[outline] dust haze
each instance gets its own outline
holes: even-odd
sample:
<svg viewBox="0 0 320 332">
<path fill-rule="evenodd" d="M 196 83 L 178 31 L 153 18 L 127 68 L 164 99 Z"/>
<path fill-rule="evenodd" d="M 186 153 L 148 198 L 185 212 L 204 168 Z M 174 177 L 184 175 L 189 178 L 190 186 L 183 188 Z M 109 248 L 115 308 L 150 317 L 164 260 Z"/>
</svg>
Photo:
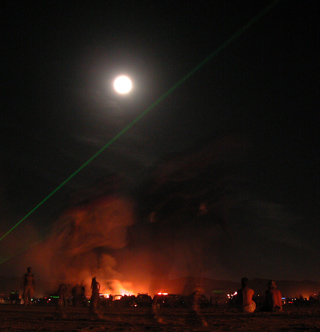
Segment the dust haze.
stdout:
<svg viewBox="0 0 320 332">
<path fill-rule="evenodd" d="M 234 280 L 240 273 L 247 276 L 250 263 L 240 264 L 242 254 L 239 251 L 239 244 L 246 253 L 251 250 L 244 237 L 244 229 L 253 222 L 260 227 L 267 237 L 272 222 L 292 220 L 292 216 L 280 207 L 264 201 L 260 201 L 248 192 L 249 177 L 245 165 L 250 148 L 247 142 L 241 137 L 226 137 L 206 143 L 203 147 L 187 153 L 171 155 L 146 169 L 143 180 L 126 182 L 126 179 L 117 174 L 107 175 L 85 190 L 71 194 L 65 208 L 55 222 L 52 231 L 46 240 L 33 246 L 17 256 L 19 260 L 18 269 L 22 275 L 27 266 L 31 266 L 37 278 L 47 281 L 47 286 L 52 292 L 62 282 L 71 285 L 82 284 L 89 290 L 92 277 L 96 277 L 101 286 L 101 292 L 117 294 L 154 293 L 165 290 L 166 280 L 184 277 L 193 277 L 200 284 L 202 278 L 216 278 Z M 26 222 L 15 231 L 22 237 L 28 235 L 29 239 L 37 238 L 37 230 L 32 227 L 32 222 Z M 192 288 L 192 285 L 179 285 L 178 289 L 169 290 L 177 293 Z M 14 251 L 16 243 L 6 240 L 7 252 Z M 251 272 L 260 274 L 259 267 Z M 286 241 L 292 241 L 287 233 Z M 38 288 L 38 292 L 48 290 Z M 260 232 L 257 228 L 256 235 Z"/>
</svg>

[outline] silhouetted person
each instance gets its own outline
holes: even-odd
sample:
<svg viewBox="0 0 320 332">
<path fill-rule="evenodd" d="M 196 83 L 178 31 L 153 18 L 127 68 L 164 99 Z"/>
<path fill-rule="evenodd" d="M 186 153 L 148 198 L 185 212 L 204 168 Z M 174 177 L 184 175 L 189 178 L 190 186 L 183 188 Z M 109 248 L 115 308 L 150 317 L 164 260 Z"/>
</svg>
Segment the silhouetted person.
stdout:
<svg viewBox="0 0 320 332">
<path fill-rule="evenodd" d="M 113 296 L 114 295 L 110 294 L 108 300 L 109 307 L 112 307 L 113 305 Z"/>
<path fill-rule="evenodd" d="M 27 268 L 27 272 L 24 276 L 23 281 L 23 293 L 24 305 L 29 305 L 31 304 L 31 300 L 33 296 L 35 288 L 35 283 L 34 276 L 31 271 L 31 267 L 29 267 Z"/>
<path fill-rule="evenodd" d="M 79 284 L 77 284 L 72 288 L 71 292 L 72 296 L 72 303 L 74 307 L 76 307 L 80 304 L 81 292 L 81 288 Z"/>
<path fill-rule="evenodd" d="M 270 280 L 267 285 L 268 288 L 265 293 L 265 304 L 263 308 L 261 309 L 264 311 L 278 312 L 282 311 L 282 299 L 280 290 L 278 290 L 275 281 L 271 280 Z"/>
<path fill-rule="evenodd" d="M 67 303 L 67 288 L 66 284 L 63 283 L 59 285 L 58 289 L 57 294 L 59 297 L 57 307 L 57 313 L 62 317 L 66 317 L 66 316 L 64 312 L 64 308 L 66 307 Z"/>
<path fill-rule="evenodd" d="M 92 293 L 90 301 L 90 313 L 97 315 L 97 309 L 99 306 L 100 299 L 99 296 L 100 284 L 96 281 L 96 277 L 93 277 L 92 280 L 91 287 Z"/>
<path fill-rule="evenodd" d="M 79 297 L 81 306 L 86 306 L 86 300 L 85 291 L 85 287 L 83 283 L 84 282 L 81 282 L 80 289 L 80 295 Z"/>
<path fill-rule="evenodd" d="M 152 302 L 152 308 L 154 315 L 155 318 L 158 323 L 163 323 L 163 319 L 160 314 L 160 312 L 162 301 L 162 297 L 158 295 L 155 295 Z"/>
<path fill-rule="evenodd" d="M 254 312 L 256 308 L 256 304 L 253 300 L 254 290 L 249 287 L 248 284 L 249 283 L 248 278 L 242 278 L 241 283 L 242 286 L 237 295 L 237 302 L 239 310 L 243 312 L 250 313 Z"/>
<path fill-rule="evenodd" d="M 57 295 L 59 296 L 58 305 L 60 307 L 65 307 L 67 304 L 67 288 L 66 284 L 62 283 L 63 284 L 60 284 L 58 288 Z"/>
</svg>

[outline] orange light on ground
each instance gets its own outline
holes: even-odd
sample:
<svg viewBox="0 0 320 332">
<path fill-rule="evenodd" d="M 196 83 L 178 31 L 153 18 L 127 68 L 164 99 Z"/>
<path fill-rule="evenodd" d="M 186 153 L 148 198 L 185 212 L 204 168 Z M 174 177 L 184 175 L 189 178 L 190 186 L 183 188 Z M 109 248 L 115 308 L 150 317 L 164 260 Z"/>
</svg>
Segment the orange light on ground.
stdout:
<svg viewBox="0 0 320 332">
<path fill-rule="evenodd" d="M 168 295 L 168 293 L 166 292 L 158 292 L 158 295 Z"/>
</svg>

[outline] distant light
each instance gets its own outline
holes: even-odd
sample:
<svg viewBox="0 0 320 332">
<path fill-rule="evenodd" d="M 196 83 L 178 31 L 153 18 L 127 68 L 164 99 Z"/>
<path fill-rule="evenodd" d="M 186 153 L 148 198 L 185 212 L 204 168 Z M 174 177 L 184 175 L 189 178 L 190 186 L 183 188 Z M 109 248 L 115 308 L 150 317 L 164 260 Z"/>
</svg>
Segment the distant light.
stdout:
<svg viewBox="0 0 320 332">
<path fill-rule="evenodd" d="M 166 292 L 158 292 L 158 295 L 165 295 L 165 296 L 169 294 Z"/>
<path fill-rule="evenodd" d="M 113 83 L 114 88 L 117 92 L 121 94 L 125 94 L 130 92 L 132 88 L 132 82 L 130 78 L 126 76 L 118 76 L 114 81 L 114 85 Z"/>
</svg>

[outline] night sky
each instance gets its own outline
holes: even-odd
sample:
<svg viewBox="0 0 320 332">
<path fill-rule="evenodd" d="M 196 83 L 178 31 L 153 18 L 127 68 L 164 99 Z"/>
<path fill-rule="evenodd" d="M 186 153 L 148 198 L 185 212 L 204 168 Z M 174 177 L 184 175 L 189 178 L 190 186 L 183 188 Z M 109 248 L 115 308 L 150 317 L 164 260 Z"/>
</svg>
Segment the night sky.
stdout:
<svg viewBox="0 0 320 332">
<path fill-rule="evenodd" d="M 93 187 L 108 174 L 121 174 L 129 184 L 134 198 L 134 188 L 141 188 L 146 171 L 170 156 L 192 156 L 209 146 L 215 151 L 226 142 L 225 153 L 232 161 L 241 153 L 241 168 L 236 162 L 237 178 L 242 178 L 241 187 L 228 202 L 228 215 L 222 225 L 215 223 L 216 233 L 206 240 L 216 245 L 207 247 L 204 275 L 219 279 L 238 280 L 243 276 L 264 278 L 320 281 L 319 210 L 319 64 L 319 13 L 317 0 L 295 1 L 284 0 L 278 2 L 251 26 L 220 51 L 59 190 L 0 243 L 2 261 L 12 257 L 0 266 L 1 274 L 13 273 L 12 265 L 16 264 L 21 241 L 31 242 L 49 233 L 73 193 Z M 3 81 L 2 102 L 0 178 L 1 182 L 1 220 L 0 231 L 3 235 L 133 120 L 271 3 L 267 1 L 129 1 L 8 1 L 2 15 L 4 27 L 2 74 Z M 147 237 L 147 226 L 137 221 L 130 231 L 131 237 L 139 237 L 140 247 L 135 244 L 118 254 L 122 258 L 142 249 Z M 133 79 L 134 88 L 128 96 L 117 95 L 112 88 L 112 80 L 119 74 L 127 74 Z M 186 222 L 185 234 L 197 233 L 197 224 Z M 168 277 L 182 275 L 176 271 Z"/>
</svg>

